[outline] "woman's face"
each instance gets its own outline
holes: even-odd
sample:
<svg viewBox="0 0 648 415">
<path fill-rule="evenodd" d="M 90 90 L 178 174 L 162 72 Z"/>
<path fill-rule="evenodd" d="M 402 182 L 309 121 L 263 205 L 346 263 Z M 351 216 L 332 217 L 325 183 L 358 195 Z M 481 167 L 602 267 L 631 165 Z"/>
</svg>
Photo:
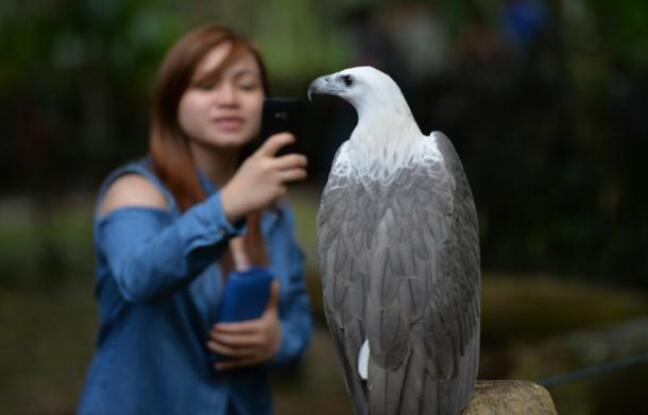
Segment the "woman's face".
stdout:
<svg viewBox="0 0 648 415">
<path fill-rule="evenodd" d="M 250 52 L 243 53 L 222 70 L 219 78 L 215 80 L 201 81 L 205 75 L 221 65 L 231 49 L 231 44 L 222 44 L 213 48 L 202 60 L 195 69 L 191 82 L 181 98 L 178 109 L 178 121 L 183 131 L 194 144 L 216 148 L 240 148 L 258 134 L 259 130 L 264 96 L 260 71 L 255 59 Z"/>
</svg>

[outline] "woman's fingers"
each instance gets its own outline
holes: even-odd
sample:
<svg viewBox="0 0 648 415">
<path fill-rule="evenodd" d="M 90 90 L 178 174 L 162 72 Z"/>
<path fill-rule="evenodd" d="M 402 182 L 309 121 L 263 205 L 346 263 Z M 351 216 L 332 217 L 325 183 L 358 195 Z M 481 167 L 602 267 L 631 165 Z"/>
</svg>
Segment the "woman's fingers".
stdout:
<svg viewBox="0 0 648 415">
<path fill-rule="evenodd" d="M 307 166 L 308 162 L 307 158 L 303 155 L 294 153 L 278 157 L 273 159 L 273 166 L 278 169 L 281 170 L 296 168 L 304 168 Z"/>
<path fill-rule="evenodd" d="M 246 334 L 257 333 L 261 329 L 262 325 L 259 319 L 240 322 L 228 323 L 219 323 L 213 326 L 212 332 L 217 332 L 239 334 Z"/>
<path fill-rule="evenodd" d="M 307 159 L 305 156 L 298 154 L 290 154 L 274 159 L 273 162 L 273 167 L 279 171 L 277 171 L 278 179 L 283 183 L 297 181 L 305 179 L 307 175 L 305 168 L 307 165 Z"/>
<path fill-rule="evenodd" d="M 248 347 L 232 346 L 218 342 L 209 340 L 207 344 L 208 349 L 213 352 L 224 356 L 231 357 L 248 357 L 253 356 L 259 354 L 259 348 L 255 346 L 256 347 Z"/>
<path fill-rule="evenodd" d="M 248 334 L 234 334 L 214 332 L 210 332 L 209 337 L 210 341 L 214 341 L 228 346 L 249 347 L 261 346 L 264 345 L 264 339 L 260 333 Z"/>
<path fill-rule="evenodd" d="M 289 170 L 283 170 L 278 173 L 279 179 L 282 183 L 285 182 L 291 182 L 305 179 L 308 175 L 304 169 L 291 169 Z"/>
<path fill-rule="evenodd" d="M 279 150 L 286 145 L 293 143 L 295 140 L 295 135 L 288 133 L 281 133 L 270 136 L 255 153 L 259 154 L 272 157 L 276 155 Z"/>
</svg>

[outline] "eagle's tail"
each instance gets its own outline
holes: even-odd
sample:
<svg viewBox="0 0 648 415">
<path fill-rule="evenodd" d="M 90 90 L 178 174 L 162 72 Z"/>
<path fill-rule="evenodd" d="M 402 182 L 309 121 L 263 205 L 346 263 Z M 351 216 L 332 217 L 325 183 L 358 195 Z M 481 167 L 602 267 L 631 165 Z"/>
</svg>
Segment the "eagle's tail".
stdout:
<svg viewBox="0 0 648 415">
<path fill-rule="evenodd" d="M 432 371 L 428 370 L 425 355 L 421 350 L 413 349 L 397 370 L 384 370 L 370 360 L 369 369 L 369 383 L 368 387 L 370 415 L 453 415 L 458 414 L 466 407 L 474 389 L 474 383 L 466 382 L 466 378 L 474 377 L 475 366 L 473 362 L 462 365 L 459 370 L 472 373 L 463 373 L 448 380 L 440 379 Z"/>
</svg>

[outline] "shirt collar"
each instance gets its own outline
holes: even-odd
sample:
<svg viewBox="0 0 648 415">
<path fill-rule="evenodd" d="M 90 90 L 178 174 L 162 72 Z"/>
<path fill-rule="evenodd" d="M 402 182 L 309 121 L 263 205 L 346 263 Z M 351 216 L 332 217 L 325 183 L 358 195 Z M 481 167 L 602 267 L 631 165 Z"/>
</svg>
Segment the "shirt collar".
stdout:
<svg viewBox="0 0 648 415">
<path fill-rule="evenodd" d="M 195 169 L 198 179 L 200 185 L 202 189 L 205 193 L 207 197 L 211 196 L 218 191 L 218 188 L 208 177 L 200 168 L 196 166 Z"/>
</svg>

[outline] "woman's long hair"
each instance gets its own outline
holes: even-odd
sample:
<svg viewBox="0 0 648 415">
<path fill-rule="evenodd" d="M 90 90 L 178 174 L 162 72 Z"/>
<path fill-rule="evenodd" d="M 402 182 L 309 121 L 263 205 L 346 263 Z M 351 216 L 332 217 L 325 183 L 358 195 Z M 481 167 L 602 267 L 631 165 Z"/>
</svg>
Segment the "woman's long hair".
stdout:
<svg viewBox="0 0 648 415">
<path fill-rule="evenodd" d="M 215 47 L 222 44 L 228 44 L 232 46 L 225 60 L 206 77 L 215 79 L 226 66 L 244 53 L 252 54 L 260 70 L 262 87 L 265 95 L 269 95 L 269 85 L 266 67 L 259 51 L 249 40 L 228 28 L 216 25 L 206 25 L 189 32 L 177 41 L 167 53 L 159 70 L 154 90 L 150 118 L 150 127 L 149 146 L 154 168 L 159 177 L 174 195 L 179 207 L 183 211 L 204 200 L 206 196 L 200 184 L 190 150 L 188 138 L 179 125 L 178 116 L 179 103 L 185 91 L 190 85 L 195 69 L 204 57 Z M 245 238 L 246 252 L 254 264 L 263 265 L 267 264 L 267 257 L 260 229 L 260 214 L 254 214 L 247 217 L 248 231 Z M 231 256 L 228 252 L 220 263 L 227 270 L 231 270 L 233 266 Z"/>
</svg>

